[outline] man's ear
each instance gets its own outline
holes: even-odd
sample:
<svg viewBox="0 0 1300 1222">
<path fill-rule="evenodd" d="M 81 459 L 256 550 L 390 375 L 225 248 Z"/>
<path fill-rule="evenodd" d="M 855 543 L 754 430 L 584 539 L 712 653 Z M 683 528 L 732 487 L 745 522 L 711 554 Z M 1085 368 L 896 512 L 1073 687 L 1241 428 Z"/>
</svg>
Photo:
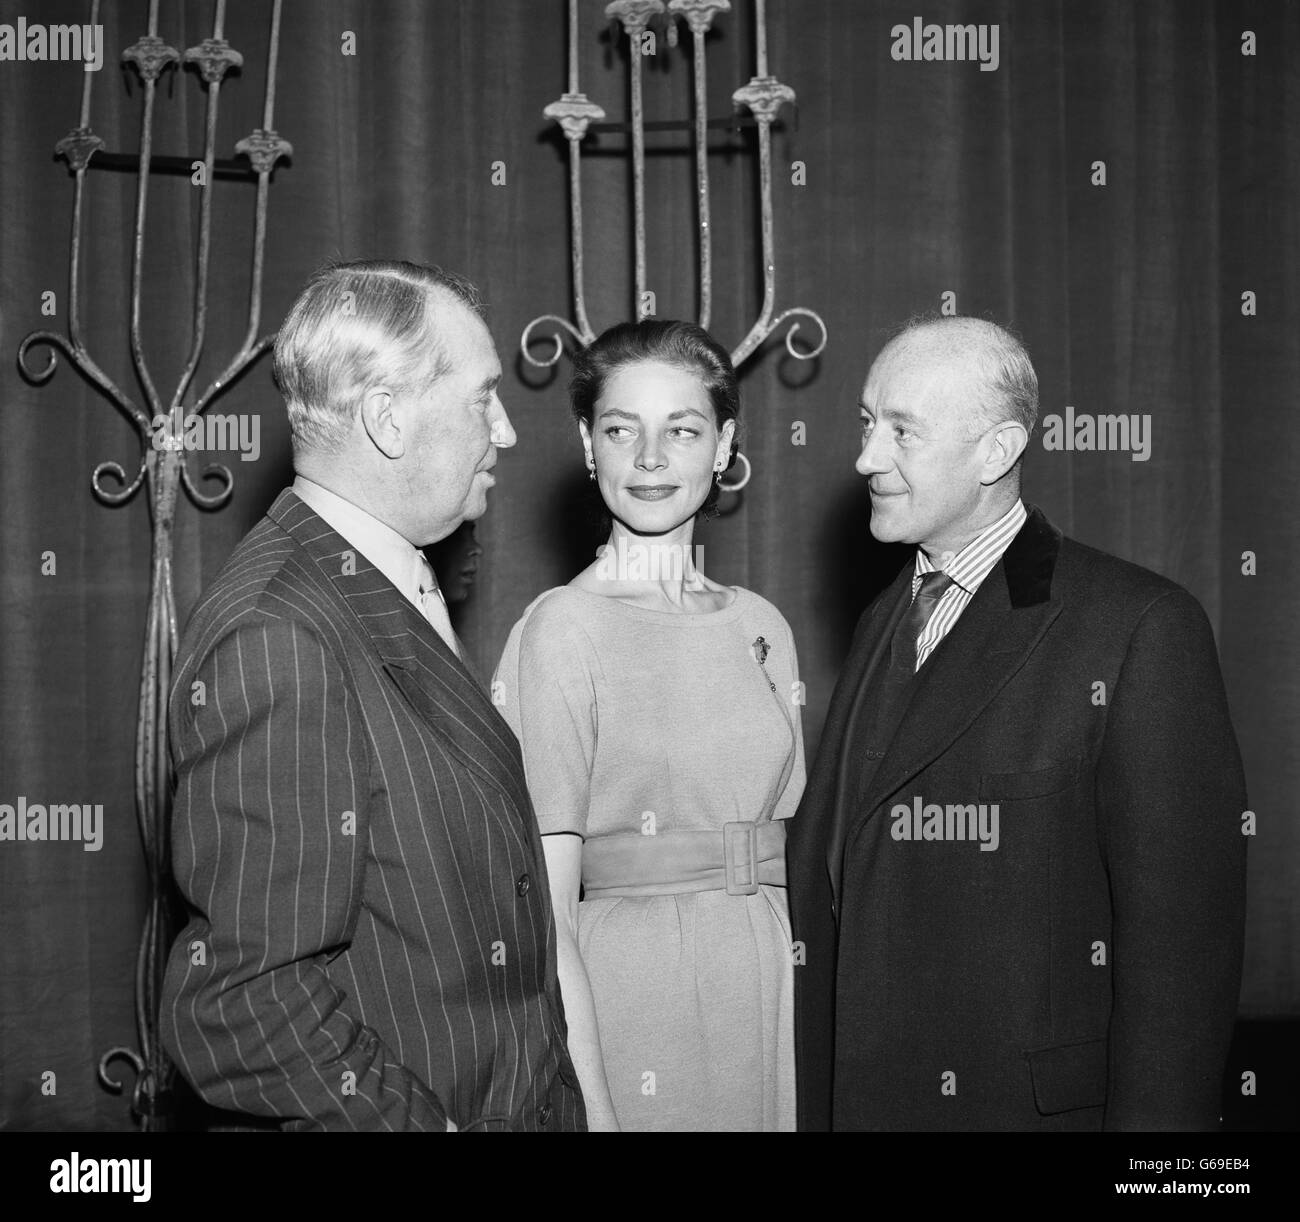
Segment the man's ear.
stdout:
<svg viewBox="0 0 1300 1222">
<path fill-rule="evenodd" d="M 377 449 L 389 459 L 401 458 L 405 451 L 403 438 L 393 410 L 393 392 L 389 387 L 381 385 L 369 388 L 364 392 L 360 409 L 360 417 L 365 432 Z"/>
<path fill-rule="evenodd" d="M 985 450 L 981 483 L 987 486 L 996 483 L 1014 466 L 1027 447 L 1029 435 L 1023 425 L 1013 421 L 1005 421 L 991 430 L 984 442 Z"/>
</svg>

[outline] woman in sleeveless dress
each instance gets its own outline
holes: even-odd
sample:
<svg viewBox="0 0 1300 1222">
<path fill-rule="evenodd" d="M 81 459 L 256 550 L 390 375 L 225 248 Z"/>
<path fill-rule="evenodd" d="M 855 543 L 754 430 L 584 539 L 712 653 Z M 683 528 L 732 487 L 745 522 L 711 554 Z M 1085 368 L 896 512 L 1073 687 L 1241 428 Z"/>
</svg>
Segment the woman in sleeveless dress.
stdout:
<svg viewBox="0 0 1300 1222">
<path fill-rule="evenodd" d="M 558 967 L 572 1053 L 594 1130 L 790 1130 L 794 1129 L 793 959 L 785 889 L 784 820 L 794 815 L 805 781 L 796 657 L 791 631 L 777 609 L 755 593 L 710 581 L 693 561 L 695 517 L 717 500 L 716 484 L 734 456 L 739 397 L 734 370 L 724 349 L 692 323 L 651 320 L 611 328 L 577 357 L 571 395 L 587 464 L 612 520 L 608 543 L 583 573 L 534 600 L 511 632 L 493 688 L 521 742 L 530 791 L 543 839 L 556 920 Z"/>
</svg>

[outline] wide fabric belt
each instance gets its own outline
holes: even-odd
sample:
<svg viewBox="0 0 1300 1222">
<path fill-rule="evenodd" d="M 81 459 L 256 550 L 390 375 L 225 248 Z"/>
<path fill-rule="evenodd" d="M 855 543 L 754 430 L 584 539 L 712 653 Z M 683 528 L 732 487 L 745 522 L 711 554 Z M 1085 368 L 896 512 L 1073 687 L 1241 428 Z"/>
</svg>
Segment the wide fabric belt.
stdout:
<svg viewBox="0 0 1300 1222">
<path fill-rule="evenodd" d="M 785 827 L 783 821 L 735 821 L 724 824 L 722 830 L 680 830 L 648 835 L 632 832 L 593 837 L 584 843 L 582 856 L 582 876 L 585 899 L 663 895 L 724 889 L 728 895 L 755 895 L 761 885 L 786 886 Z"/>
</svg>

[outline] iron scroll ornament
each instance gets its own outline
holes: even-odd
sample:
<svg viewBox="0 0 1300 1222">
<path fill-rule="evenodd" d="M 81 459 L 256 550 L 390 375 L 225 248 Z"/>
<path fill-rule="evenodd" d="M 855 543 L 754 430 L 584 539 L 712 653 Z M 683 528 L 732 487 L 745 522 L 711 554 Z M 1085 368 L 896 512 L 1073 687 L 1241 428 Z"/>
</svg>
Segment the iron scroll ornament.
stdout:
<svg viewBox="0 0 1300 1222">
<path fill-rule="evenodd" d="M 148 895 L 135 972 L 135 1013 L 139 1048 L 111 1047 L 97 1062 L 98 1079 L 107 1090 L 120 1095 L 125 1084 L 109 1072 L 113 1060 L 127 1060 L 135 1074 L 130 1113 L 145 1132 L 173 1128 L 175 1070 L 159 1039 L 159 996 L 170 944 L 169 907 L 172 889 L 168 848 L 171 801 L 167 707 L 178 634 L 172 567 L 176 505 L 181 488 L 199 510 L 214 511 L 229 502 L 234 477 L 225 463 L 207 463 L 195 481 L 185 459 L 185 420 L 200 417 L 274 342 L 274 334 L 259 335 L 270 176 L 278 160 L 292 155 L 292 146 L 273 129 L 275 87 L 282 0 L 272 0 L 262 127 L 235 144 L 236 156 L 247 157 L 257 186 L 247 327 L 241 344 L 208 387 L 187 406 L 185 401 L 205 345 L 217 121 L 225 73 L 243 64 L 243 56 L 223 38 L 226 0 L 214 0 L 212 34 L 182 54 L 158 36 L 158 0 L 150 0 L 147 32 L 121 54 L 143 83 L 139 158 L 103 154 L 104 143 L 90 124 L 92 73 L 84 73 L 78 124 L 55 147 L 74 178 L 66 336 L 50 330 L 34 331 L 22 340 L 16 357 L 21 374 L 38 386 L 53 377 L 59 352 L 128 420 L 136 434 L 141 456 L 133 476 L 114 460 L 98 463 L 90 479 L 95 497 L 108 506 L 124 506 L 145 486 L 149 491 L 152 540 L 148 605 L 139 689 L 134 766 L 135 813 L 145 858 Z M 148 366 L 141 328 L 141 299 L 157 83 L 165 72 L 191 64 L 207 86 L 206 119 L 190 350 L 175 389 L 165 408 Z M 146 406 L 139 406 L 106 374 L 83 343 L 80 327 L 82 211 L 86 172 L 98 155 L 137 166 L 129 329 L 130 352 Z M 30 355 L 38 345 L 49 349 L 44 367 L 33 366 Z M 97 26 L 101 0 L 92 0 L 90 22 Z M 215 479 L 218 487 L 207 493 L 198 484 Z M 161 163 L 190 159 L 158 158 Z"/>
<path fill-rule="evenodd" d="M 642 92 L 642 56 L 638 50 L 652 21 L 666 21 L 669 45 L 677 43 L 677 19 L 685 20 L 693 39 L 695 189 L 699 254 L 699 325 L 707 329 L 712 319 L 712 233 L 707 141 L 706 37 L 716 15 L 731 11 L 730 0 L 614 0 L 605 7 L 606 16 L 617 21 L 630 41 L 630 91 L 634 232 L 634 314 L 641 318 L 645 292 L 645 121 Z M 771 127 L 784 105 L 795 102 L 795 92 L 768 72 L 766 38 L 766 0 L 756 0 L 756 74 L 733 94 L 733 104 L 753 115 L 759 158 L 760 220 L 764 289 L 759 315 L 730 356 L 737 369 L 786 323 L 790 324 L 783 341 L 792 358 L 808 361 L 820 355 L 829 339 L 825 323 L 816 311 L 796 305 L 774 316 L 776 296 L 772 195 Z M 551 312 L 532 319 L 522 330 L 520 345 L 522 357 L 537 368 L 550 368 L 560 361 L 567 337 L 583 348 L 596 338 L 587 313 L 584 271 L 581 147 L 591 125 L 604 119 L 604 110 L 580 91 L 577 52 L 577 0 L 568 0 L 568 90 L 543 110 L 544 117 L 559 124 L 569 147 L 570 241 L 573 287 L 573 321 Z M 793 340 L 805 321 L 816 329 L 817 337 L 811 347 L 798 347 Z M 722 490 L 736 492 L 748 484 L 753 468 L 742 453 L 746 473 L 738 482 L 721 481 Z M 548 339 L 553 346 L 545 356 L 535 356 L 533 346 Z"/>
</svg>

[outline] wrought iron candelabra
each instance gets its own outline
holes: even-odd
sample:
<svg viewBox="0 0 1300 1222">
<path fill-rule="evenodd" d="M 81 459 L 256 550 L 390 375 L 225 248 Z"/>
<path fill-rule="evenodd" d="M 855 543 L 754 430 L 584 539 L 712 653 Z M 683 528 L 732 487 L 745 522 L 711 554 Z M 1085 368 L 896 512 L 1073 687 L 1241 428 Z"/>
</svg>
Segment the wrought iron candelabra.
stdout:
<svg viewBox="0 0 1300 1222">
<path fill-rule="evenodd" d="M 645 143 L 641 42 L 652 20 L 666 19 L 669 44 L 675 46 L 678 19 L 684 19 L 693 39 L 695 189 L 698 239 L 699 325 L 708 329 L 712 312 L 712 240 L 708 154 L 706 38 L 716 15 L 731 11 L 730 0 L 613 0 L 604 7 L 605 17 L 617 20 L 630 42 L 630 93 L 635 316 L 642 317 L 646 298 Z M 757 131 L 760 221 L 764 292 L 759 315 L 730 355 L 737 369 L 779 328 L 790 321 L 784 344 L 794 358 L 805 360 L 818 356 L 827 342 L 826 326 L 818 314 L 804 307 L 790 307 L 774 317 L 776 295 L 772 197 L 771 128 L 782 106 L 795 100 L 795 92 L 768 72 L 765 0 L 755 0 L 756 40 L 755 75 L 731 95 L 734 104 L 751 112 Z M 554 366 L 564 352 L 563 334 L 584 347 L 596 339 L 587 312 L 584 275 L 581 146 L 592 124 L 600 124 L 606 113 L 580 89 L 578 62 L 578 0 L 568 0 L 568 87 L 564 94 L 545 108 L 543 116 L 559 124 L 568 143 L 573 320 L 551 313 L 533 318 L 522 331 L 520 346 L 523 357 L 537 367 Z M 815 346 L 801 349 L 793 343 L 801 318 L 818 328 Z M 553 350 L 545 356 L 533 356 L 533 343 L 547 338 L 536 331 L 550 325 Z M 736 492 L 748 482 L 752 468 L 741 453 L 746 472 L 739 480 L 721 485 Z"/>
<path fill-rule="evenodd" d="M 174 517 L 180 488 L 201 509 L 214 510 L 228 502 L 234 478 L 224 463 L 207 464 L 199 478 L 216 480 L 216 490 L 203 492 L 190 475 L 181 438 L 186 418 L 201 415 L 274 342 L 271 334 L 259 336 L 269 181 L 276 162 L 293 150 L 273 129 L 281 0 L 272 0 L 262 126 L 235 145 L 235 154 L 248 162 L 216 161 L 216 132 L 223 77 L 244 62 L 223 36 L 227 0 L 215 0 L 211 35 L 182 54 L 158 35 L 158 0 L 150 0 L 146 33 L 121 54 L 143 84 L 130 296 L 130 351 L 144 400 L 142 407 L 108 377 L 83 343 L 79 327 L 82 208 L 86 172 L 94 163 L 133 164 L 136 158 L 101 152 L 105 143 L 91 128 L 92 73 L 84 73 L 78 125 L 55 145 L 73 177 L 67 335 L 39 330 L 24 337 L 17 354 L 21 372 L 35 384 L 51 378 L 60 352 L 124 415 L 137 433 L 140 449 L 139 467 L 131 478 L 116 461 L 97 464 L 90 479 L 95 496 L 109 506 L 124 506 L 143 486 L 148 491 L 152 533 L 150 585 L 135 748 L 135 808 L 147 865 L 148 903 L 137 959 L 135 1003 L 139 1048 L 115 1047 L 102 1054 L 97 1072 L 105 1088 L 120 1094 L 124 1084 L 109 1073 L 112 1060 L 125 1058 L 136 1072 L 131 1111 L 142 1130 L 171 1128 L 174 1070 L 158 1038 L 158 999 L 170 941 L 168 925 L 170 783 L 166 707 L 178 637 L 172 573 Z M 154 106 L 159 78 L 182 63 L 193 66 L 208 89 L 190 346 L 182 374 L 165 406 L 151 375 L 141 332 L 141 298 L 150 172 L 192 166 L 189 157 L 156 157 L 153 150 Z M 205 344 L 214 176 L 218 171 L 255 178 L 257 188 L 247 329 L 241 344 L 212 383 L 199 396 L 186 399 Z M 39 344 L 51 349 L 43 369 L 28 365 L 29 352 Z M 92 0 L 90 23 L 98 24 L 100 0 Z M 161 418 L 169 421 L 166 430 L 154 429 Z M 118 487 L 106 487 L 103 477 L 111 476 Z"/>
</svg>

